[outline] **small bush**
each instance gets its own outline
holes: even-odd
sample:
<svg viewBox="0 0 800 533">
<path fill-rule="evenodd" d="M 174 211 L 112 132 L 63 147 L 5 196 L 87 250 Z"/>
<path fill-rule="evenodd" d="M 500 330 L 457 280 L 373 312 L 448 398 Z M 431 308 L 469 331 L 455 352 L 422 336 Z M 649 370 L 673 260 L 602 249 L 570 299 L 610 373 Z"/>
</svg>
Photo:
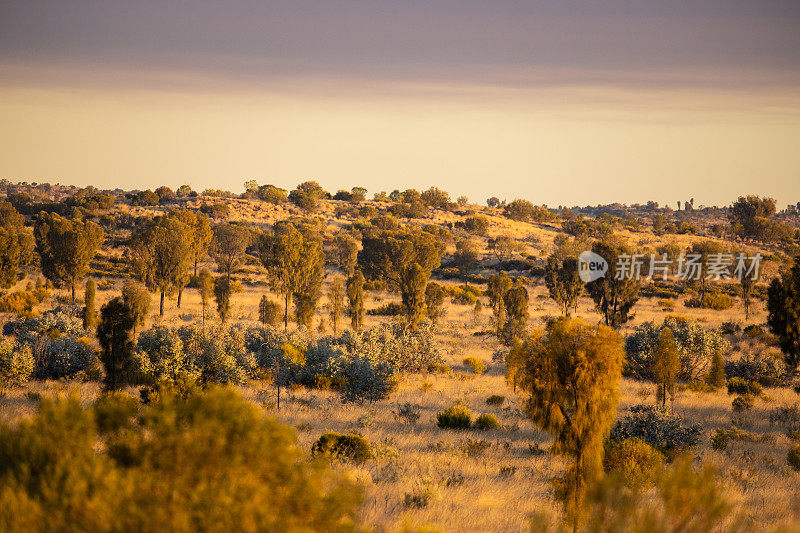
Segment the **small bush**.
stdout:
<svg viewBox="0 0 800 533">
<path fill-rule="evenodd" d="M 618 420 L 610 432 L 609 439 L 618 442 L 633 437 L 645 442 L 670 458 L 681 451 L 698 444 L 702 427 L 698 424 L 684 425 L 682 417 L 665 409 L 648 405 L 638 405 L 630 408 L 630 413 Z"/>
<path fill-rule="evenodd" d="M 479 416 L 475 421 L 474 427 L 480 430 L 490 430 L 499 429 L 501 426 L 500 422 L 497 419 L 493 414 L 485 413 Z"/>
<path fill-rule="evenodd" d="M 795 445 L 788 451 L 787 458 L 788 463 L 796 470 L 800 470 L 800 444 Z"/>
<path fill-rule="evenodd" d="M 744 379 L 734 377 L 728 380 L 727 386 L 728 394 L 749 395 L 761 395 L 763 390 L 760 384 L 756 382 L 744 380 Z"/>
<path fill-rule="evenodd" d="M 783 386 L 790 378 L 782 354 L 777 351 L 769 351 L 765 350 L 754 355 L 746 354 L 736 361 L 728 361 L 725 365 L 725 373 L 730 378 L 741 378 L 742 380 L 756 382 L 761 385 L 767 387 Z"/>
<path fill-rule="evenodd" d="M 470 356 L 464 359 L 463 363 L 470 368 L 471 371 L 475 374 L 481 374 L 485 372 L 487 367 L 484 361 L 478 358 Z"/>
<path fill-rule="evenodd" d="M 686 299 L 684 305 L 691 308 L 700 308 L 718 310 L 727 310 L 734 306 L 734 298 L 724 293 L 718 292 L 709 292 L 704 294 L 702 298 L 698 297 Z"/>
<path fill-rule="evenodd" d="M 377 308 L 367 310 L 365 314 L 372 316 L 398 316 L 403 314 L 403 308 L 402 304 L 395 302 L 387 302 L 387 303 Z"/>
<path fill-rule="evenodd" d="M 733 399 L 732 404 L 732 408 L 734 412 L 742 412 L 747 411 L 753 408 L 755 404 L 755 397 L 751 394 L 744 394 L 737 397 Z"/>
<path fill-rule="evenodd" d="M 760 339 L 764 338 L 765 332 L 763 328 L 759 325 L 755 324 L 747 325 L 743 330 L 744 335 L 749 338 Z"/>
<path fill-rule="evenodd" d="M 670 312 L 674 311 L 675 306 L 675 302 L 673 300 L 665 299 L 661 299 L 657 301 L 660 308 L 664 311 L 668 311 Z"/>
<path fill-rule="evenodd" d="M 486 403 L 489 405 L 501 405 L 504 403 L 505 397 L 501 395 L 491 395 L 486 399 Z"/>
<path fill-rule="evenodd" d="M 727 449 L 728 444 L 730 440 L 730 434 L 723 428 L 718 428 L 711 438 L 711 444 L 713 449 L 719 451 L 723 451 Z"/>
<path fill-rule="evenodd" d="M 19 315 L 30 315 L 33 311 L 34 306 L 40 302 L 35 295 L 27 291 L 24 290 L 20 291 L 16 291 L 0 296 L 0 313 L 13 313 Z"/>
<path fill-rule="evenodd" d="M 324 434 L 316 441 L 312 447 L 312 454 L 321 454 L 350 460 L 356 463 L 362 463 L 372 458 L 372 454 L 369 443 L 363 436 L 355 434 L 347 434 L 343 435 L 335 432 L 329 432 Z"/>
<path fill-rule="evenodd" d="M 406 403 L 403 405 L 398 407 L 396 414 L 397 417 L 402 419 L 411 425 L 415 425 L 421 416 L 418 410 L 415 406 L 410 403 Z"/>
<path fill-rule="evenodd" d="M 724 334 L 733 334 L 738 332 L 742 329 L 740 324 L 735 321 L 727 321 L 722 323 L 720 327 L 720 332 Z"/>
<path fill-rule="evenodd" d="M 620 442 L 609 441 L 606 446 L 603 462 L 605 472 L 618 472 L 627 485 L 632 488 L 640 488 L 652 486 L 664 465 L 664 455 L 644 442 L 636 438 L 628 438 Z"/>
<path fill-rule="evenodd" d="M 437 416 L 437 426 L 444 429 L 468 429 L 471 425 L 471 418 L 472 416 L 470 410 L 462 404 L 456 404 L 436 414 Z"/>
<path fill-rule="evenodd" d="M 275 326 L 279 324 L 283 316 L 282 306 L 278 303 L 269 299 L 266 295 L 263 295 L 259 304 L 259 320 L 262 324 Z"/>
</svg>

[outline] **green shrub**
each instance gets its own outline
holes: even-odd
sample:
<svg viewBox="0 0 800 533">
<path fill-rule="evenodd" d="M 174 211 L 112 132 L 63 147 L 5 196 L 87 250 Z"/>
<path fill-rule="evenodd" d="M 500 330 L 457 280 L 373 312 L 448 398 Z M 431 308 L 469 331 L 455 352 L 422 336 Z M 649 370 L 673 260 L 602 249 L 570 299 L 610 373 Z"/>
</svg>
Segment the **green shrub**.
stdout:
<svg viewBox="0 0 800 533">
<path fill-rule="evenodd" d="M 326 455 L 350 460 L 356 463 L 363 463 L 373 457 L 369 443 L 363 436 L 356 434 L 347 434 L 343 435 L 335 432 L 329 432 L 322 435 L 312 446 L 312 453 Z"/>
<path fill-rule="evenodd" d="M 635 488 L 649 487 L 655 482 L 664 465 L 664 455 L 638 438 L 628 438 L 620 442 L 609 441 L 606 445 L 603 466 L 606 472 L 618 472 L 628 487 Z"/>
<path fill-rule="evenodd" d="M 755 354 L 744 354 L 738 360 L 725 362 L 725 374 L 730 378 L 740 378 L 746 381 L 756 382 L 761 385 L 767 387 L 784 386 L 788 380 L 790 376 L 784 361 L 782 353 L 778 351 L 765 350 Z"/>
<path fill-rule="evenodd" d="M 475 420 L 474 427 L 480 430 L 490 430 L 499 429 L 501 426 L 500 422 L 497 419 L 493 414 L 486 413 L 482 414 Z"/>
<path fill-rule="evenodd" d="M 742 412 L 747 411 L 753 408 L 755 404 L 755 397 L 751 394 L 746 394 L 738 396 L 732 400 L 732 408 L 734 412 Z"/>
<path fill-rule="evenodd" d="M 484 361 L 478 358 L 470 356 L 464 359 L 463 363 L 470 368 L 471 371 L 475 374 L 481 374 L 485 372 L 487 367 Z"/>
<path fill-rule="evenodd" d="M 471 412 L 467 407 L 460 403 L 452 406 L 442 411 L 437 414 L 437 423 L 439 428 L 454 429 L 468 429 L 471 425 Z"/>
<path fill-rule="evenodd" d="M 93 406 L 93 411 L 98 431 L 102 434 L 114 432 L 121 429 L 131 427 L 131 420 L 138 412 L 140 405 L 140 401 L 133 396 L 125 392 L 118 391 L 104 393 L 96 400 Z"/>
<path fill-rule="evenodd" d="M 619 419 L 610 431 L 609 440 L 620 442 L 632 437 L 639 439 L 669 457 L 673 457 L 676 453 L 698 444 L 702 428 L 699 424 L 684 425 L 682 417 L 665 409 L 648 405 L 638 405 L 630 407 L 630 413 Z"/>
<path fill-rule="evenodd" d="M 747 325 L 743 330 L 743 332 L 746 337 L 759 339 L 765 337 L 765 332 L 763 328 L 759 325 L 755 324 Z"/>
<path fill-rule="evenodd" d="M 728 394 L 748 395 L 752 395 L 756 396 L 761 395 L 763 390 L 761 385 L 757 382 L 745 380 L 737 377 L 734 377 L 728 380 L 727 385 Z"/>
<path fill-rule="evenodd" d="M 665 299 L 661 299 L 657 301 L 660 308 L 664 311 L 673 311 L 675 307 L 675 303 L 673 300 Z"/>
<path fill-rule="evenodd" d="M 505 397 L 501 395 L 491 395 L 486 399 L 486 403 L 489 405 L 501 405 L 504 403 Z"/>
<path fill-rule="evenodd" d="M 796 470 L 800 470 L 800 444 L 795 445 L 788 451 L 787 458 L 788 463 Z"/>
</svg>

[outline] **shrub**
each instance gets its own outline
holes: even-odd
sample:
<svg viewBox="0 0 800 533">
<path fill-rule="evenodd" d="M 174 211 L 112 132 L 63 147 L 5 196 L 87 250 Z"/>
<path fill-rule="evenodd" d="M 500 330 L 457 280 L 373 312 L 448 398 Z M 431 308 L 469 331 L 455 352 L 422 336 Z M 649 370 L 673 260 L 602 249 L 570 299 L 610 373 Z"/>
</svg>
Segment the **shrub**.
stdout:
<svg viewBox="0 0 800 533">
<path fill-rule="evenodd" d="M 282 318 L 282 306 L 278 303 L 269 299 L 266 295 L 263 295 L 259 304 L 259 320 L 262 324 L 274 326 L 278 325 Z"/>
<path fill-rule="evenodd" d="M 675 303 L 673 300 L 665 299 L 661 299 L 657 301 L 659 306 L 660 307 L 665 311 L 673 311 L 675 307 Z"/>
<path fill-rule="evenodd" d="M 0 340 L 0 389 L 16 385 L 22 385 L 30 379 L 34 368 L 34 360 L 29 346 L 19 344 L 12 339 L 7 337 L 2 337 Z"/>
<path fill-rule="evenodd" d="M 690 298 L 684 301 L 684 306 L 692 308 L 701 308 L 717 310 L 727 310 L 734 306 L 734 298 L 722 292 L 707 292 L 701 297 Z"/>
<path fill-rule="evenodd" d="M 486 365 L 484 361 L 478 358 L 470 356 L 464 359 L 464 364 L 469 367 L 471 371 L 475 374 L 483 374 L 486 370 Z"/>
<path fill-rule="evenodd" d="M 501 426 L 500 422 L 497 419 L 493 414 L 485 413 L 479 416 L 475 421 L 474 427 L 480 430 L 490 430 L 499 429 Z"/>
<path fill-rule="evenodd" d="M 727 447 L 730 440 L 730 434 L 723 428 L 718 428 L 711 438 L 711 444 L 713 449 L 719 451 L 724 451 Z"/>
<path fill-rule="evenodd" d="M 98 431 L 102 434 L 111 433 L 121 429 L 131 427 L 131 419 L 138 412 L 140 405 L 140 401 L 136 398 L 128 393 L 120 391 L 113 391 L 101 395 L 95 402 L 92 409 L 97 427 Z"/>
<path fill-rule="evenodd" d="M 763 351 L 755 355 L 747 354 L 743 355 L 739 360 L 727 362 L 725 366 L 725 373 L 730 378 L 740 378 L 745 381 L 756 382 L 761 385 L 767 387 L 782 386 L 788 381 L 789 375 L 782 354 L 778 352 Z"/>
<path fill-rule="evenodd" d="M 374 316 L 399 316 L 404 312 L 402 304 L 395 302 L 388 302 L 383 305 L 373 309 L 368 309 L 366 312 L 367 315 Z"/>
<path fill-rule="evenodd" d="M 411 425 L 415 425 L 421 416 L 418 410 L 415 406 L 410 403 L 406 403 L 403 405 L 398 407 L 398 411 L 396 413 L 397 417 L 404 420 Z"/>
<path fill-rule="evenodd" d="M 356 434 L 347 434 L 343 435 L 335 432 L 327 432 L 320 437 L 312 446 L 312 454 L 321 454 L 350 460 L 356 463 L 362 463 L 372 458 L 372 454 L 369 443 L 363 436 Z"/>
<path fill-rule="evenodd" d="M 106 440 L 108 445 L 99 447 L 92 412 L 82 408 L 77 398 L 57 401 L 43 399 L 37 415 L 12 426 L 0 424 L 0 523 L 8 531 L 139 531 L 144 526 L 166 531 L 202 531 L 218 529 L 268 531 L 339 531 L 355 529 L 357 510 L 363 496 L 356 484 L 321 464 L 311 465 L 297 445 L 292 430 L 274 419 L 267 418 L 254 406 L 229 389 L 214 388 L 180 401 L 167 395 L 142 410 L 141 423 Z"/>
<path fill-rule="evenodd" d="M 720 327 L 721 333 L 726 334 L 733 334 L 738 332 L 742 330 L 740 323 L 735 321 L 724 321 Z"/>
<path fill-rule="evenodd" d="M 627 486 L 631 488 L 640 488 L 652 486 L 664 465 L 664 455 L 646 443 L 636 438 L 628 438 L 618 442 L 610 441 L 606 443 L 603 465 L 605 472 L 618 472 Z"/>
<path fill-rule="evenodd" d="M 763 328 L 759 325 L 755 324 L 747 325 L 743 330 L 743 332 L 746 337 L 758 339 L 762 339 L 766 334 Z"/>
<path fill-rule="evenodd" d="M 437 426 L 444 429 L 467 429 L 471 427 L 471 412 L 467 407 L 460 403 L 452 406 L 442 411 L 437 414 Z"/>
<path fill-rule="evenodd" d="M 343 398 L 348 401 L 375 401 L 387 398 L 396 387 L 399 378 L 389 364 L 380 361 L 375 362 L 364 356 L 357 356 L 344 367 L 345 384 L 342 390 Z"/>
<path fill-rule="evenodd" d="M 735 397 L 732 401 L 732 408 L 734 412 L 740 412 L 747 411 L 753 408 L 755 404 L 755 397 L 751 394 L 746 394 Z"/>
<path fill-rule="evenodd" d="M 0 296 L 0 313 L 13 313 L 19 315 L 28 315 L 32 313 L 34 306 L 40 302 L 33 293 L 23 290 L 16 291 Z"/>
<path fill-rule="evenodd" d="M 684 425 L 682 417 L 665 409 L 646 405 L 638 405 L 630 408 L 630 413 L 618 420 L 610 432 L 609 439 L 613 441 L 619 442 L 632 437 L 639 439 L 669 457 L 673 457 L 678 452 L 696 445 L 699 441 L 702 427 L 698 424 Z"/>
<path fill-rule="evenodd" d="M 501 395 L 491 395 L 486 399 L 486 403 L 489 405 L 501 405 L 504 403 L 505 397 Z"/>
<path fill-rule="evenodd" d="M 753 381 L 749 381 L 736 377 L 735 377 L 728 380 L 727 385 L 728 394 L 751 395 L 762 395 L 762 388 L 760 384 Z"/>
<path fill-rule="evenodd" d="M 718 330 L 709 330 L 680 316 L 670 315 L 659 326 L 652 322 L 645 322 L 626 338 L 626 363 L 624 374 L 640 379 L 653 379 L 653 356 L 662 330 L 667 327 L 672 331 L 677 346 L 681 364 L 678 378 L 686 380 L 700 378 L 709 367 L 713 354 L 718 350 L 725 354 L 730 344 L 723 339 Z"/>
<path fill-rule="evenodd" d="M 792 447 L 788 452 L 787 456 L 787 460 L 790 466 L 796 470 L 800 470 L 800 443 Z"/>
</svg>

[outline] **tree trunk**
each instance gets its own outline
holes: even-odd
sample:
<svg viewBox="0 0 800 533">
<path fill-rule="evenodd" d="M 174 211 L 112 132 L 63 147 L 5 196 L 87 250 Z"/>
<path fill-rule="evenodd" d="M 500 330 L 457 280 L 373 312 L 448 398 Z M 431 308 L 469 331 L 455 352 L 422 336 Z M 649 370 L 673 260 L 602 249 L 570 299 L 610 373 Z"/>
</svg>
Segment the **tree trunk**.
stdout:
<svg viewBox="0 0 800 533">
<path fill-rule="evenodd" d="M 76 300 L 75 295 L 75 281 L 73 280 L 71 284 L 71 302 L 74 306 Z"/>
<path fill-rule="evenodd" d="M 287 292 L 285 296 L 284 322 L 284 330 L 288 329 L 288 312 L 290 300 L 290 293 Z"/>
<path fill-rule="evenodd" d="M 162 288 L 160 295 L 160 316 L 163 317 L 164 313 L 164 306 L 165 292 Z"/>
<path fill-rule="evenodd" d="M 178 292 L 177 301 L 177 308 L 180 309 L 181 307 L 182 294 L 184 287 L 180 287 Z"/>
</svg>

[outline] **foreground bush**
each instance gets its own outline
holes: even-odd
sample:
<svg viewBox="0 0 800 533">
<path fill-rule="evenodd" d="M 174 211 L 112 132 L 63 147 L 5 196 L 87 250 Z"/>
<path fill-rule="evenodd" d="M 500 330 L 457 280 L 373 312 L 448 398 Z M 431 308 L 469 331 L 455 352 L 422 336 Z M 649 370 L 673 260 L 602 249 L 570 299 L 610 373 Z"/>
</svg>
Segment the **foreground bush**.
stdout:
<svg viewBox="0 0 800 533">
<path fill-rule="evenodd" d="M 363 436 L 356 434 L 347 434 L 343 435 L 335 432 L 329 432 L 324 434 L 316 441 L 312 447 L 312 454 L 319 454 L 348 459 L 356 463 L 362 463 L 372 458 L 372 454 L 369 443 Z"/>
<path fill-rule="evenodd" d="M 97 446 L 98 436 L 93 413 L 82 408 L 78 399 L 42 402 L 39 414 L 15 427 L 0 427 L 0 529 L 7 531 L 316 531 L 355 531 L 355 515 L 362 493 L 352 482 L 333 474 L 321 463 L 310 463 L 296 445 L 292 430 L 272 419 L 264 419 L 257 409 L 229 389 L 213 389 L 182 402 L 166 395 L 151 407 L 143 407 L 139 420 L 126 429 L 102 438 L 106 446 Z"/>
<path fill-rule="evenodd" d="M 471 412 L 467 407 L 461 404 L 456 404 L 436 414 L 438 427 L 448 429 L 467 429 L 471 427 Z"/>
<path fill-rule="evenodd" d="M 645 405 L 638 405 L 630 408 L 630 413 L 618 420 L 611 430 L 609 440 L 619 442 L 632 438 L 639 439 L 669 457 L 685 449 L 696 445 L 699 441 L 702 427 L 698 424 L 684 425 L 681 416 L 671 413 L 666 409 Z"/>
<path fill-rule="evenodd" d="M 751 395 L 761 395 L 763 389 L 759 383 L 738 378 L 731 378 L 727 383 L 727 388 L 728 394 Z"/>
<path fill-rule="evenodd" d="M 613 472 L 618 473 L 627 486 L 633 488 L 645 488 L 651 486 L 656 480 L 664 465 L 664 456 L 650 445 L 636 438 L 628 438 L 620 442 L 609 441 L 606 446 L 603 462 L 604 470 L 609 473 Z"/>
</svg>

